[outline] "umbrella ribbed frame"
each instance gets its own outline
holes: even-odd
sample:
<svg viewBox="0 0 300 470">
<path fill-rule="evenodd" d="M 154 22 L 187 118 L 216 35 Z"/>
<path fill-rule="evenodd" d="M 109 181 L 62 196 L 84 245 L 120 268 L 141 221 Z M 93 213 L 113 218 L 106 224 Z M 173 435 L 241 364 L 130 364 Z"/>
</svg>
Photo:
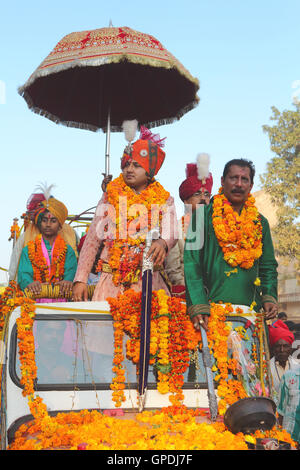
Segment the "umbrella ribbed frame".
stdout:
<svg viewBox="0 0 300 470">
<path fill-rule="evenodd" d="M 179 72 L 177 68 L 161 67 L 161 62 L 151 61 L 157 65 L 141 65 L 145 61 L 135 57 L 132 61 L 111 59 L 110 63 L 101 64 L 101 69 L 97 68 L 97 63 L 90 64 L 86 62 L 60 65 L 50 71 L 46 69 L 38 70 L 32 75 L 25 85 L 18 89 L 19 94 L 24 98 L 29 108 L 35 113 L 41 115 L 58 124 L 88 130 L 95 132 L 101 129 L 106 133 L 107 127 L 108 110 L 111 106 L 111 121 L 110 131 L 115 132 L 121 132 L 123 119 L 138 119 L 140 125 L 150 128 L 172 123 L 197 106 L 199 102 L 196 92 L 199 87 L 197 81 L 187 81 L 185 75 Z M 137 113 L 130 109 L 130 96 L 124 92 L 123 97 L 127 97 L 129 101 L 124 104 L 123 114 L 116 125 L 113 104 L 107 101 L 103 110 L 103 119 L 97 124 L 90 122 L 84 122 L 83 119 L 73 120 L 51 111 L 51 107 L 55 101 L 56 84 L 62 76 L 71 75 L 88 75 L 84 72 L 91 71 L 91 76 L 97 74 L 96 70 L 99 70 L 99 76 L 106 74 L 106 70 L 112 66 L 119 70 L 121 75 L 127 70 L 126 74 L 135 75 L 137 70 L 141 70 L 140 74 L 146 78 L 147 72 L 151 71 L 150 75 L 162 76 L 164 83 L 170 82 L 170 97 L 166 103 L 166 112 L 164 117 L 149 119 L 137 116 Z M 146 84 L 144 92 L 144 105 L 141 101 L 141 106 L 146 111 L 149 106 L 153 107 L 152 115 L 155 116 L 155 105 L 151 91 Z M 188 95 L 190 99 L 188 104 L 177 105 L 175 111 L 168 115 L 168 110 L 172 108 L 174 102 L 171 96 L 172 89 L 174 96 L 181 93 L 183 103 L 188 101 L 186 97 Z M 44 89 L 46 93 L 41 101 L 37 90 Z M 61 91 L 62 97 L 66 96 L 68 89 L 68 80 L 65 89 Z M 155 82 L 154 87 L 159 86 L 159 80 L 149 78 L 151 82 Z M 68 112 L 72 114 L 72 107 L 68 107 Z M 119 91 L 121 95 L 122 86 L 118 86 Z M 143 88 L 143 79 L 139 80 Z M 186 85 L 184 93 L 182 84 Z M 167 84 L 164 89 L 168 89 Z M 116 111 L 119 116 L 120 111 Z"/>
</svg>

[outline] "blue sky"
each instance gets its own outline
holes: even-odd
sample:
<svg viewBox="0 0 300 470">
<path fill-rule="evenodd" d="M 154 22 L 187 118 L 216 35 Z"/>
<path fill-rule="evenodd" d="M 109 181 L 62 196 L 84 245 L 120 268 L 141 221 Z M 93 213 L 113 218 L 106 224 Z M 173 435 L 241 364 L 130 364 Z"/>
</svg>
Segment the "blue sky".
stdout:
<svg viewBox="0 0 300 470">
<path fill-rule="evenodd" d="M 182 212 L 182 204 L 178 196 L 178 188 L 185 176 L 186 163 L 193 162 L 200 151 L 211 154 L 211 169 L 214 179 L 213 192 L 218 190 L 223 167 L 229 159 L 239 157 L 249 158 L 255 163 L 257 173 L 254 190 L 260 189 L 258 175 L 263 173 L 272 156 L 267 135 L 262 132 L 262 125 L 270 123 L 271 105 L 281 110 L 293 108 L 293 93 L 300 97 L 299 43 L 300 37 L 299 23 L 300 4 L 297 0 L 251 1 L 165 0 L 146 2 L 117 0 L 85 2 L 74 0 L 44 2 L 28 0 L 4 3 L 0 10 L 0 141 L 1 181 L 0 188 L 1 206 L 0 267 L 8 267 L 12 244 L 8 242 L 9 232 L 13 217 L 19 217 L 24 212 L 27 199 L 41 180 L 57 186 L 52 193 L 67 205 L 70 213 L 78 213 L 96 204 L 101 194 L 100 186 L 104 169 L 105 135 L 102 131 L 97 133 L 61 126 L 31 112 L 17 90 L 63 37 L 71 32 L 106 27 L 111 20 L 114 26 L 126 26 L 155 36 L 200 81 L 199 106 L 175 123 L 155 129 L 162 137 L 166 137 L 166 160 L 157 178 L 175 198 L 179 216 Z M 111 171 L 115 177 L 119 175 L 119 164 L 125 141 L 122 133 L 113 133 L 111 141 Z M 5 274 L 0 270 L 0 282 L 5 280 Z"/>
</svg>

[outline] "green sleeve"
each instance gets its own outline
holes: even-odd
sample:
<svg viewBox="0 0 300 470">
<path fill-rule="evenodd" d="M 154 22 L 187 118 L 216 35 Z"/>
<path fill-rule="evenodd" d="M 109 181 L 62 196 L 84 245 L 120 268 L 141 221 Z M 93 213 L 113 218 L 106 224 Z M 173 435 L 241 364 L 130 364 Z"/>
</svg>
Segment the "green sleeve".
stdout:
<svg viewBox="0 0 300 470">
<path fill-rule="evenodd" d="M 27 246 L 22 249 L 19 265 L 18 272 L 18 283 L 22 291 L 23 290 L 29 285 L 29 284 L 33 282 L 33 271 L 31 262 L 28 255 L 28 250 Z"/>
<path fill-rule="evenodd" d="M 67 245 L 67 249 L 65 261 L 64 270 L 64 280 L 70 281 L 73 282 L 76 273 L 77 267 L 77 259 L 75 253 L 73 249 L 70 245 Z"/>
<path fill-rule="evenodd" d="M 192 234 L 195 233 L 197 216 L 197 210 L 193 214 L 192 219 L 187 236 L 184 252 L 184 267 L 186 291 L 186 298 L 187 310 L 191 318 L 199 314 L 210 314 L 210 307 L 207 296 L 203 280 L 203 256 L 204 244 L 200 249 L 195 242 L 194 247 L 192 246 L 196 236 Z"/>
<path fill-rule="evenodd" d="M 277 280 L 278 276 L 277 271 L 278 264 L 275 258 L 274 249 L 269 225 L 268 221 L 262 215 L 263 239 L 262 237 L 263 246 L 263 250 L 262 255 L 259 260 L 259 276 L 261 283 L 262 303 L 268 302 L 277 303 Z"/>
</svg>

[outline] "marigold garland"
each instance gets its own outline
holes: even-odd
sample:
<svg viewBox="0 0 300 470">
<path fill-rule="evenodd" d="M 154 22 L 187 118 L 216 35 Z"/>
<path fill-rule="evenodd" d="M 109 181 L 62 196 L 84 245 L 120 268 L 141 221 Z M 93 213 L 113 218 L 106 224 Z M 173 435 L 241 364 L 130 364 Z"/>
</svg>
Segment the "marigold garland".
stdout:
<svg viewBox="0 0 300 470">
<path fill-rule="evenodd" d="M 67 246 L 63 238 L 59 234 L 55 239 L 51 261 L 50 269 L 44 256 L 42 248 L 42 236 L 40 233 L 33 241 L 28 242 L 28 255 L 32 265 L 33 271 L 33 279 L 42 283 L 54 283 L 63 280 L 64 272 L 65 258 L 67 250 Z"/>
<path fill-rule="evenodd" d="M 122 284 L 126 287 L 138 281 L 142 262 L 142 257 L 147 233 L 152 228 L 161 226 L 162 217 L 165 210 L 167 201 L 170 195 L 163 187 L 160 183 L 156 181 L 147 186 L 140 194 L 135 193 L 125 182 L 121 173 L 121 175 L 107 185 L 107 199 L 111 207 L 108 207 L 107 217 L 115 223 L 116 229 L 113 239 L 109 239 L 109 234 L 107 240 L 109 248 L 109 264 L 112 270 L 113 276 L 113 281 L 117 286 Z M 144 209 L 137 215 L 136 210 L 140 204 Z M 97 271 L 101 271 L 102 265 L 101 259 L 97 267 Z"/>
<path fill-rule="evenodd" d="M 217 392 L 220 399 L 218 403 L 218 411 L 220 415 L 224 415 L 228 406 L 240 399 L 248 397 L 241 382 L 236 379 L 229 379 L 229 372 L 236 376 L 236 362 L 234 359 L 228 360 L 228 348 L 227 343 L 230 330 L 230 326 L 226 324 L 226 316 L 230 315 L 233 311 L 231 304 L 224 304 L 226 305 L 212 303 L 211 308 L 208 326 L 208 333 L 207 335 L 209 347 L 213 354 L 216 361 L 216 367 L 218 371 L 218 375 L 214 378 L 218 383 Z"/>
<path fill-rule="evenodd" d="M 17 240 L 19 238 L 20 234 L 20 230 L 21 230 L 17 222 L 13 224 L 10 229 L 10 236 L 9 241 L 12 240 Z"/>
<path fill-rule="evenodd" d="M 47 409 L 41 398 L 34 395 L 34 383 L 36 376 L 36 367 L 34 353 L 33 322 L 35 311 L 35 305 L 33 301 L 25 297 L 15 283 L 11 283 L 0 298 L 1 332 L 3 328 L 3 322 L 14 308 L 21 305 L 21 315 L 17 322 L 21 369 L 21 380 L 24 387 L 23 394 L 28 397 L 29 406 L 34 418 L 31 422 L 21 425 L 15 434 L 15 438 L 8 450 L 21 450 L 62 449 L 76 450 L 80 444 L 85 443 L 86 450 L 177 450 L 244 450 L 248 449 L 246 441 L 249 436 L 245 436 L 240 433 L 235 435 L 228 431 L 223 423 L 219 422 L 211 424 L 197 422 L 197 415 L 201 414 L 200 410 L 189 410 L 182 407 L 173 413 L 158 410 L 157 412 L 145 411 L 137 415 L 135 420 L 128 419 L 121 422 L 116 418 L 106 416 L 96 410 L 91 411 L 81 410 L 77 412 L 59 413 L 55 416 L 49 416 Z M 250 437 L 252 442 L 261 437 L 269 437 L 290 443 L 293 447 L 297 447 L 290 434 L 281 428 L 275 428 L 264 432 L 258 431 Z M 177 311 L 179 299 L 175 299 L 175 305 L 168 303 L 169 313 L 173 309 Z M 199 335 L 193 336 L 187 335 L 193 346 L 199 339 Z M 136 310 L 140 306 L 137 301 Z M 177 410 L 174 406 L 171 411 Z M 129 325 L 134 323 L 129 320 Z"/>
<path fill-rule="evenodd" d="M 249 396 L 239 378 L 238 367 L 236 357 L 228 358 L 228 347 L 227 342 L 231 329 L 230 325 L 226 323 L 226 316 L 231 315 L 233 311 L 233 306 L 229 303 L 225 304 L 226 305 L 211 303 L 211 313 L 208 324 L 209 330 L 207 335 L 210 349 L 213 353 L 216 363 L 214 367 L 214 371 L 219 371 L 215 378 L 218 383 L 217 389 L 219 398 L 218 409 L 220 415 L 224 415 L 229 405 L 233 404 L 238 400 Z M 256 345 L 254 341 L 252 343 L 252 356 L 263 395 L 266 396 L 269 392 L 265 385 L 267 382 L 267 365 L 263 345 L 260 349 L 260 358 L 258 358 Z M 253 338 L 261 336 L 263 327 L 262 322 L 262 316 L 257 314 L 255 320 L 255 328 L 253 334 Z M 237 328 L 234 330 L 239 333 L 241 337 L 245 334 L 245 330 L 241 331 Z M 241 309 L 237 307 L 236 314 L 242 313 Z M 229 379 L 230 372 L 234 378 Z M 258 338 L 262 344 L 262 338 Z"/>
<path fill-rule="evenodd" d="M 189 226 L 191 218 L 191 214 L 189 213 L 188 213 L 181 217 L 181 223 L 182 237 L 185 241 L 187 233 Z"/>
<path fill-rule="evenodd" d="M 224 259 L 230 266 L 234 267 L 239 266 L 245 269 L 250 269 L 253 265 L 255 260 L 261 256 L 262 252 L 262 227 L 259 213 L 255 205 L 255 200 L 253 196 L 249 195 L 245 203 L 240 215 L 234 210 L 231 204 L 222 192 L 222 187 L 218 195 L 214 196 L 213 203 L 213 208 L 212 221 L 216 237 L 224 255 Z"/>
<path fill-rule="evenodd" d="M 160 393 L 171 392 L 170 401 L 174 409 L 182 407 L 183 397 L 182 389 L 183 381 L 183 375 L 189 364 L 189 351 L 197 348 L 201 339 L 201 334 L 195 330 L 186 313 L 186 306 L 181 300 L 167 295 L 163 289 L 152 293 L 151 331 L 150 340 L 151 363 L 155 365 L 158 375 L 158 383 L 157 388 Z M 130 338 L 127 343 L 127 357 L 137 364 L 139 359 L 139 348 L 141 301 L 141 294 L 129 289 L 124 294 L 120 294 L 117 298 L 107 298 L 114 321 L 115 339 L 115 356 L 120 354 L 122 348 L 120 342 L 126 332 Z M 120 362 L 114 371 L 116 375 L 112 385 L 113 390 L 119 383 L 119 392 L 115 398 L 115 405 L 120 407 L 124 397 L 123 366 Z"/>
</svg>

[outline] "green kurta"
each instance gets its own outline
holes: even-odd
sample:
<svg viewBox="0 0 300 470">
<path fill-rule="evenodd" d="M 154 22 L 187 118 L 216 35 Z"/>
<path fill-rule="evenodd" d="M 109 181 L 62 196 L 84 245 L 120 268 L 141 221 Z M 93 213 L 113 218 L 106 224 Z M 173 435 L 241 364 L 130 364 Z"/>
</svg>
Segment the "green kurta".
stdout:
<svg viewBox="0 0 300 470">
<path fill-rule="evenodd" d="M 34 281 L 33 276 L 33 270 L 31 262 L 29 258 L 28 252 L 28 248 L 29 247 L 25 246 L 22 251 L 18 271 L 18 284 L 23 291 L 28 285 Z M 73 282 L 77 268 L 77 259 L 75 253 L 73 249 L 70 245 L 67 245 L 67 250 L 65 259 L 64 272 L 64 280 Z M 49 254 L 49 258 L 51 261 L 51 246 L 49 242 L 44 239 L 45 245 Z"/>
<path fill-rule="evenodd" d="M 184 263 L 186 290 L 186 299 L 188 311 L 192 317 L 198 314 L 210 314 L 210 302 L 219 302 L 250 306 L 254 300 L 257 304 L 254 309 L 259 312 L 264 302 L 277 302 L 277 267 L 269 225 L 267 219 L 261 215 L 263 252 L 261 257 L 256 261 L 251 269 L 237 268 L 237 273 L 229 273 L 235 269 L 225 262 L 222 250 L 217 240 L 212 223 L 213 201 L 204 208 L 204 242 L 201 249 L 186 249 L 192 238 L 191 231 L 195 226 L 196 212 L 193 216 L 185 246 L 184 257 Z M 261 281 L 261 286 L 255 286 L 254 282 L 258 276 Z"/>
</svg>

